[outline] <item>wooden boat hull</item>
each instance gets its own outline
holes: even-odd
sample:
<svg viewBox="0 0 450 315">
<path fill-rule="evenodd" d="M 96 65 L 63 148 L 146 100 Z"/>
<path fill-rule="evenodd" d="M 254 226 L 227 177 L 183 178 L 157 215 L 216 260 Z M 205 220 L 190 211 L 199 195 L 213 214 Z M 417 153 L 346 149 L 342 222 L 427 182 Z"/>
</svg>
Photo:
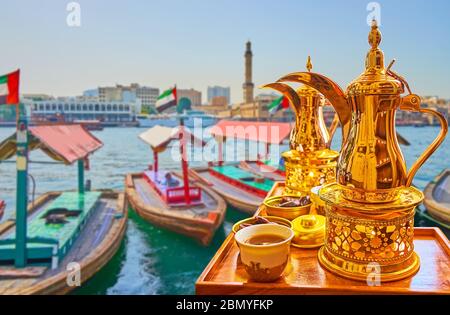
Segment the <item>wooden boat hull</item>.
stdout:
<svg viewBox="0 0 450 315">
<path fill-rule="evenodd" d="M 222 198 L 209 188 L 203 184 L 195 183 L 202 191 L 205 196 L 211 200 L 211 206 L 207 206 L 208 211 L 214 214 L 201 218 L 196 218 L 191 216 L 185 215 L 179 211 L 172 209 L 164 203 L 155 191 L 151 190 L 150 186 L 143 187 L 142 178 L 142 174 L 128 174 L 125 179 L 126 193 L 127 201 L 136 213 L 145 220 L 159 227 L 187 236 L 196 240 L 201 244 L 205 246 L 210 243 L 216 231 L 222 224 L 225 217 L 226 209 L 226 203 Z M 196 205 L 190 206 L 195 212 Z"/>
<path fill-rule="evenodd" d="M 431 182 L 427 185 L 424 191 L 424 204 L 427 209 L 428 213 L 435 219 L 447 225 L 450 225 L 450 208 L 448 203 L 441 202 L 435 198 L 434 193 L 435 189 L 442 183 L 446 180 L 446 178 L 450 176 L 450 169 L 447 169 L 442 172 Z"/>
<path fill-rule="evenodd" d="M 253 215 L 259 206 L 262 202 L 264 198 L 244 191 L 214 176 L 209 173 L 208 168 L 199 168 L 190 171 L 194 174 L 218 194 L 223 197 L 226 202 L 234 208 L 250 215 Z"/>
<path fill-rule="evenodd" d="M 102 238 L 95 247 L 88 249 L 82 249 L 83 237 L 90 237 L 88 229 L 95 229 L 95 226 L 88 226 L 92 223 L 86 223 L 85 232 L 81 232 L 79 239 L 76 240 L 73 246 L 56 271 L 48 270 L 49 276 L 42 278 L 15 278 L 13 279 L 0 277 L 0 294 L 12 295 L 53 294 L 65 294 L 77 288 L 79 286 L 69 286 L 67 280 L 70 275 L 70 270 L 66 269 L 69 263 L 75 261 L 79 264 L 80 278 L 81 285 L 89 279 L 97 272 L 107 264 L 117 251 L 120 246 L 126 231 L 127 223 L 127 208 L 125 201 L 124 194 L 112 191 L 102 191 L 101 200 L 111 202 L 110 206 L 115 206 L 114 216 L 108 229 L 103 233 Z M 58 196 L 61 192 L 50 192 L 39 197 L 28 209 L 29 217 L 39 210 L 42 206 Z M 10 231 L 15 225 L 12 221 L 7 221 L 0 225 L 0 236 Z M 86 252 L 86 255 L 75 260 L 70 256 L 71 252 L 76 250 L 82 252 Z M 105 208 L 109 204 L 105 203 Z"/>
</svg>

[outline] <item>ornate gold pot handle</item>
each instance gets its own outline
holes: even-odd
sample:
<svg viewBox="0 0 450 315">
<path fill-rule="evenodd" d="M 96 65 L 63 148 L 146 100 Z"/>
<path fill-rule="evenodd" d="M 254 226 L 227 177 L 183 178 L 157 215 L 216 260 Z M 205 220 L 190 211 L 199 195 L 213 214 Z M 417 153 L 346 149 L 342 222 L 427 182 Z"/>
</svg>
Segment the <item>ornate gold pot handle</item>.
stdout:
<svg viewBox="0 0 450 315">
<path fill-rule="evenodd" d="M 424 113 L 434 115 L 438 120 L 441 126 L 440 132 L 434 140 L 422 154 L 413 164 L 408 172 L 407 177 L 406 186 L 410 186 L 415 175 L 418 170 L 424 163 L 434 152 L 444 140 L 446 135 L 448 131 L 448 126 L 447 121 L 443 115 L 437 111 L 432 109 L 424 108 L 420 108 L 420 97 L 414 94 L 410 94 L 403 98 L 402 103 L 400 107 L 401 110 Z"/>
</svg>

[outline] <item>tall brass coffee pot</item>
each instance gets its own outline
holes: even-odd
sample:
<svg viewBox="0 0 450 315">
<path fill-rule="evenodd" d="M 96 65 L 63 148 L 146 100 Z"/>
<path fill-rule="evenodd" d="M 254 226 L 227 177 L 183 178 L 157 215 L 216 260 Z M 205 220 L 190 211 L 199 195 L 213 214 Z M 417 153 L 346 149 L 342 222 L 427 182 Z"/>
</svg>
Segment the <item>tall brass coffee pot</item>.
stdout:
<svg viewBox="0 0 450 315">
<path fill-rule="evenodd" d="M 311 188 L 328 183 L 334 182 L 336 175 L 336 164 L 339 153 L 329 149 L 336 124 L 332 125 L 329 131 L 324 121 L 323 113 L 324 99 L 323 95 L 316 90 L 306 85 L 303 86 L 296 90 L 283 83 L 270 83 L 262 87 L 275 89 L 283 94 L 289 101 L 296 116 L 295 125 L 291 132 L 290 139 L 290 150 L 282 154 L 285 161 L 286 177 L 285 189 L 284 193 L 291 195 L 305 195 L 310 193 Z M 312 65 L 310 57 L 308 57 L 306 66 L 308 73 L 312 70 Z"/>
<path fill-rule="evenodd" d="M 366 56 L 365 71 L 348 86 L 345 93 L 338 85 L 328 78 L 317 73 L 305 72 L 293 73 L 282 78 L 276 82 L 298 82 L 308 85 L 323 94 L 333 105 L 339 117 L 343 134 L 343 142 L 336 169 L 336 182 L 327 185 L 320 189 L 319 196 L 326 204 L 326 235 L 325 244 L 320 250 L 318 255 L 319 261 L 324 268 L 343 277 L 365 281 L 372 275 L 379 277 L 380 281 L 394 281 L 414 275 L 420 267 L 420 259 L 414 251 L 414 216 L 415 208 L 423 199 L 423 193 L 410 185 L 417 171 L 443 141 L 448 129 L 447 122 L 441 114 L 434 110 L 420 107 L 420 97 L 412 93 L 405 79 L 391 70 L 393 62 L 385 69 L 383 52 L 378 47 L 381 41 L 381 34 L 375 21 L 367 38 L 371 47 Z M 395 114 L 398 109 L 434 115 L 441 126 L 440 133 L 427 149 L 408 170 L 397 140 L 395 124 Z M 402 97 L 406 89 L 409 93 Z"/>
</svg>

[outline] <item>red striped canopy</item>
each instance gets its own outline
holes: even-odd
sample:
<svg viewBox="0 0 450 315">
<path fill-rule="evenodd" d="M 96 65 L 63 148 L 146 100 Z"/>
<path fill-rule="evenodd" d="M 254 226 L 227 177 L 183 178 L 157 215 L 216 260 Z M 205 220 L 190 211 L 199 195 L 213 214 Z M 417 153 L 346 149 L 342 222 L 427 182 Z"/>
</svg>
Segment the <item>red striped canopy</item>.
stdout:
<svg viewBox="0 0 450 315">
<path fill-rule="evenodd" d="M 53 159 L 67 164 L 71 164 L 78 160 L 86 158 L 90 154 L 102 147 L 103 143 L 83 127 L 80 125 L 72 124 L 74 125 L 48 125 L 29 127 L 29 150 L 40 149 Z M 16 154 L 16 134 L 15 133 L 0 143 L 0 160 L 5 160 L 10 158 Z"/>
<path fill-rule="evenodd" d="M 215 126 L 211 127 L 211 135 L 218 137 L 232 138 L 274 144 L 280 144 L 289 137 L 291 130 L 291 126 L 289 123 L 275 122 L 262 122 L 244 121 L 220 120 Z"/>
</svg>

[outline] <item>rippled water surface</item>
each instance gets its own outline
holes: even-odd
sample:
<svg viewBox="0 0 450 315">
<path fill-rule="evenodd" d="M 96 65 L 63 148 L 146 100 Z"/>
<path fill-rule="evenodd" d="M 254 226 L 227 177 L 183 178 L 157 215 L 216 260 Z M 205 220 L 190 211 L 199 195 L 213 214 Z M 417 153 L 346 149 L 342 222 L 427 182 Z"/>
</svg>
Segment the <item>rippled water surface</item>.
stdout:
<svg viewBox="0 0 450 315">
<path fill-rule="evenodd" d="M 246 216 L 229 207 L 223 227 L 219 229 L 211 245 L 205 248 L 198 245 L 193 241 L 184 237 L 152 226 L 141 219 L 131 211 L 127 233 L 123 243 L 118 252 L 104 268 L 75 293 L 80 294 L 193 294 L 195 281 L 230 231 L 233 223 Z M 143 170 L 152 160 L 152 153 L 146 145 L 138 139 L 138 135 L 145 130 L 137 128 L 110 128 L 94 134 L 104 142 L 104 147 L 91 157 L 91 169 L 85 176 L 92 181 L 92 188 L 104 188 L 123 189 L 124 174 Z M 30 173 L 37 181 L 35 196 L 52 190 L 71 189 L 77 188 L 77 166 L 31 164 Z M 411 142 L 411 146 L 402 146 L 402 150 L 409 167 L 439 132 L 437 127 L 398 127 L 399 132 Z M 444 143 L 419 171 L 413 183 L 422 190 L 442 169 L 449 167 L 449 142 L 448 136 Z M 14 213 L 15 186 L 15 164 L 0 163 L 0 198 L 7 201 L 7 209 L 3 221 Z M 173 150 L 169 150 L 161 155 L 160 167 L 177 168 L 179 164 L 171 158 Z M 31 159 L 35 161 L 50 161 L 42 152 L 32 152 Z M 0 128 L 0 139 L 3 140 L 15 131 L 11 128 Z M 241 158 L 247 153 L 240 142 L 236 155 Z M 433 225 L 433 223 L 423 219 L 417 219 L 416 224 L 424 226 Z M 338 149 L 340 144 L 339 130 L 333 142 L 333 148 Z M 274 155 L 286 149 L 285 145 L 280 148 L 271 148 Z M 250 157 L 256 156 L 256 149 L 250 148 Z M 205 163 L 198 161 L 190 164 L 194 166 Z"/>
</svg>

